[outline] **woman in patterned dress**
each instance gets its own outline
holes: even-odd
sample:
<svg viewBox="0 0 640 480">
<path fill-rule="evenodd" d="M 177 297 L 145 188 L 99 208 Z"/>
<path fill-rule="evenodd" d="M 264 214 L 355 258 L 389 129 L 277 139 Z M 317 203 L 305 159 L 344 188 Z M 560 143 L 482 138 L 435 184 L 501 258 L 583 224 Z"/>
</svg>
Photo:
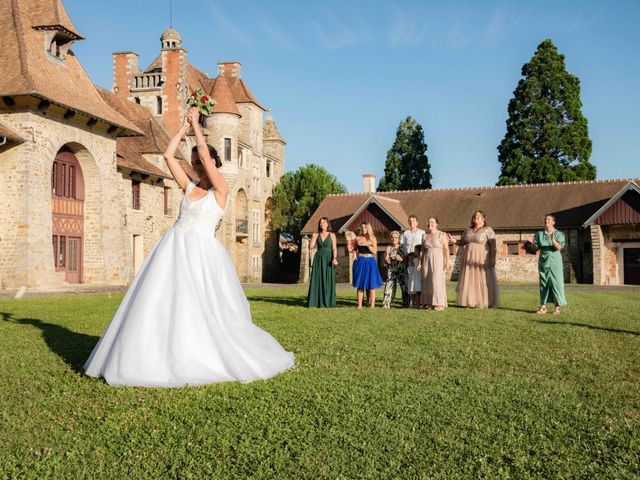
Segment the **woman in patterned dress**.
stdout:
<svg viewBox="0 0 640 480">
<path fill-rule="evenodd" d="M 460 240 L 456 241 L 456 244 L 464 247 L 459 278 L 457 286 L 457 305 L 467 307 L 489 308 L 499 306 L 499 295 L 495 268 L 496 262 L 496 240 L 494 230 L 486 224 L 486 215 L 479 210 L 473 213 L 470 227 L 463 233 Z"/>
<path fill-rule="evenodd" d="M 384 286 L 384 296 L 382 308 L 389 308 L 395 297 L 397 287 L 400 287 L 401 291 L 404 291 L 405 271 L 404 259 L 405 254 L 403 249 L 399 242 L 400 238 L 400 234 L 397 230 L 391 232 L 392 245 L 388 246 L 385 253 L 385 262 L 387 266 L 387 279 Z"/>
<path fill-rule="evenodd" d="M 417 269 L 421 272 L 422 276 L 421 305 L 427 307 L 440 311 L 447 307 L 446 280 L 446 272 L 448 268 L 449 260 L 449 253 L 448 248 L 449 242 L 447 234 L 438 230 L 438 219 L 431 216 L 428 220 L 428 229 L 423 238 L 420 259 Z"/>
</svg>

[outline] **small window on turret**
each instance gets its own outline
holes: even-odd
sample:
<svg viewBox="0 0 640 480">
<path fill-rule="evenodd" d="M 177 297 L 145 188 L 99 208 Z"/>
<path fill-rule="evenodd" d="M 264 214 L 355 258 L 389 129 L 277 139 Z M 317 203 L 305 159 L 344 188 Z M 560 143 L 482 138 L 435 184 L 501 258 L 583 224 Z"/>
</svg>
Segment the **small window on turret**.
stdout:
<svg viewBox="0 0 640 480">
<path fill-rule="evenodd" d="M 231 161 L 231 139 L 229 138 L 225 138 L 224 141 L 224 160 L 227 161 Z"/>
<path fill-rule="evenodd" d="M 267 160 L 266 163 L 266 175 L 267 177 L 271 177 L 271 161 Z"/>
<path fill-rule="evenodd" d="M 158 115 L 162 115 L 163 111 L 163 104 L 161 95 L 156 97 L 157 102 L 156 109 L 156 114 Z"/>
</svg>

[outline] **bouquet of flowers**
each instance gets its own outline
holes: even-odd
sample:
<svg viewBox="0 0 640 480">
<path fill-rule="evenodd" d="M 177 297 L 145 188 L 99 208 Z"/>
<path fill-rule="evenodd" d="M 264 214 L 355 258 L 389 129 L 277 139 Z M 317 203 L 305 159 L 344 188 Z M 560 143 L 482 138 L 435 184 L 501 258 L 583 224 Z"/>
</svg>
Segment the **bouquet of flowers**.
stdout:
<svg viewBox="0 0 640 480">
<path fill-rule="evenodd" d="M 187 101 L 187 105 L 190 107 L 196 107 L 201 115 L 206 116 L 211 115 L 213 107 L 217 104 L 214 98 L 207 95 L 203 89 L 199 89 L 193 92 L 192 92 Z"/>
</svg>

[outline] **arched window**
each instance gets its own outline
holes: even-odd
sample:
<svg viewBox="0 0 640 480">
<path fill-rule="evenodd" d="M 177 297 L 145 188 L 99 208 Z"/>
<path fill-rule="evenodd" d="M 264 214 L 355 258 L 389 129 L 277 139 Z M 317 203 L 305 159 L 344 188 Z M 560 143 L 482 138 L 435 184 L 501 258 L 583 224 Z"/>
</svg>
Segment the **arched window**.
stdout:
<svg viewBox="0 0 640 480">
<path fill-rule="evenodd" d="M 163 111 L 163 105 L 162 98 L 161 96 L 157 96 L 156 99 L 156 111 L 157 115 L 162 115 Z"/>
</svg>

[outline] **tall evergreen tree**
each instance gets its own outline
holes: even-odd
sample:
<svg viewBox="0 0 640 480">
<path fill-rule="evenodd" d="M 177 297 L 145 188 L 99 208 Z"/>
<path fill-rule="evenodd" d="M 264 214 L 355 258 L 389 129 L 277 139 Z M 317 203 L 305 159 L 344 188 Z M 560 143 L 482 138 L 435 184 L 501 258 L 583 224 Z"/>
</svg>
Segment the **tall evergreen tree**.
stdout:
<svg viewBox="0 0 640 480">
<path fill-rule="evenodd" d="M 431 181 L 430 164 L 426 153 L 427 145 L 424 140 L 423 127 L 410 116 L 399 124 L 394 144 L 387 153 L 384 175 L 379 184 L 378 191 L 385 191 L 419 189 L 431 189 Z"/>
<path fill-rule="evenodd" d="M 314 164 L 309 164 L 299 168 L 294 172 L 286 172 L 275 187 L 273 196 L 274 202 L 272 218 L 275 227 L 298 243 L 301 230 L 326 195 L 334 193 L 346 193 L 347 189 L 337 179 L 324 168 Z"/>
<path fill-rule="evenodd" d="M 566 71 L 564 59 L 551 40 L 547 39 L 540 44 L 530 62 L 522 66 L 522 76 L 509 103 L 506 135 L 498 147 L 501 170 L 498 185 L 557 182 L 596 179 L 596 168 L 589 161 L 593 144 L 589 138 L 587 120 L 581 112 L 580 85 L 578 78 Z"/>
</svg>

